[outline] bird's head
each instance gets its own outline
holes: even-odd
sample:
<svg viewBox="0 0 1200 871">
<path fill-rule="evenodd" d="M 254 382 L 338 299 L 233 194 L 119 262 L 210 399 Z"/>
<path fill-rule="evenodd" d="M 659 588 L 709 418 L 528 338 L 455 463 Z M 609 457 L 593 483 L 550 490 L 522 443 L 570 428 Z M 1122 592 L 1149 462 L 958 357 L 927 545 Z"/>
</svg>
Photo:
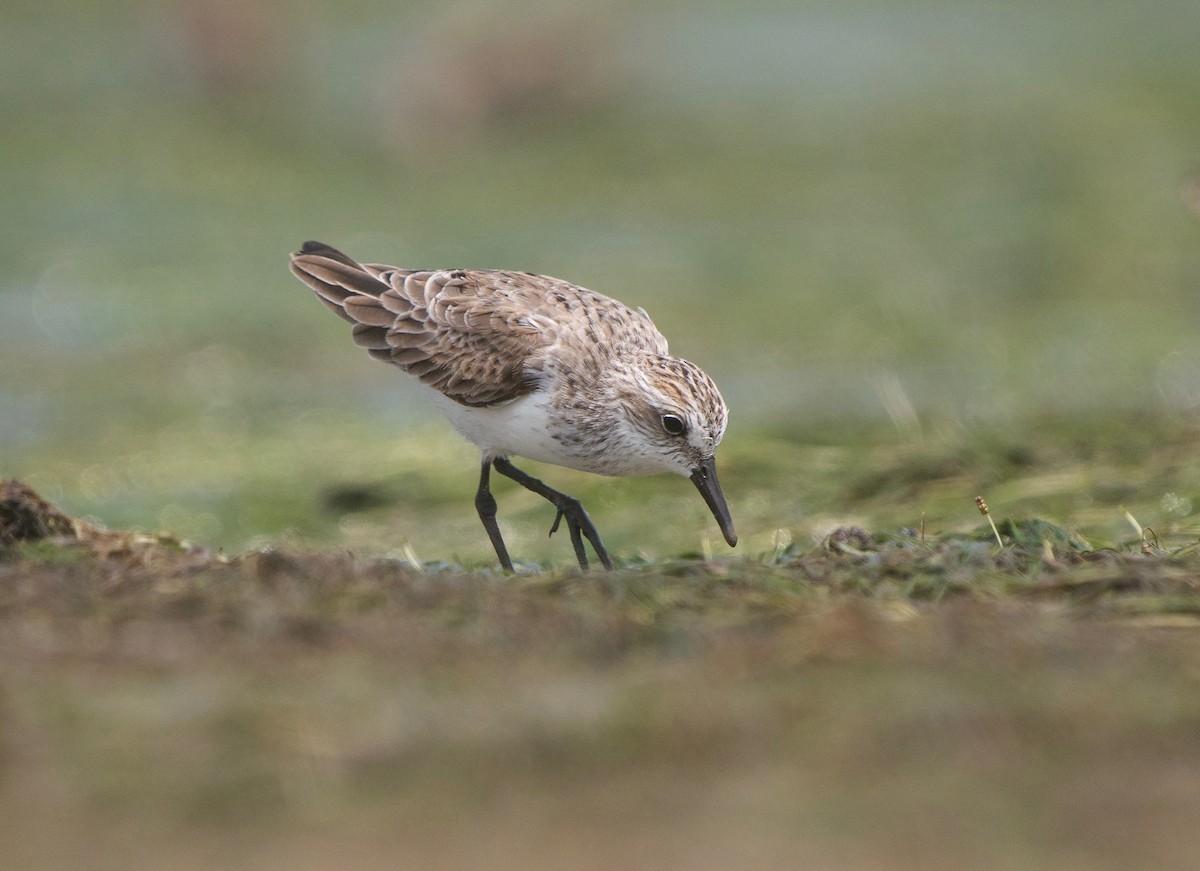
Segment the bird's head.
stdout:
<svg viewBox="0 0 1200 871">
<path fill-rule="evenodd" d="M 648 355 L 633 370 L 633 388 L 624 395 L 622 403 L 629 428 L 635 432 L 640 460 L 655 471 L 670 471 L 690 478 L 700 492 L 717 521 L 728 544 L 736 545 L 737 537 L 716 473 L 715 452 L 724 435 L 728 419 L 727 407 L 716 386 L 708 375 L 696 365 L 676 357 Z"/>
</svg>

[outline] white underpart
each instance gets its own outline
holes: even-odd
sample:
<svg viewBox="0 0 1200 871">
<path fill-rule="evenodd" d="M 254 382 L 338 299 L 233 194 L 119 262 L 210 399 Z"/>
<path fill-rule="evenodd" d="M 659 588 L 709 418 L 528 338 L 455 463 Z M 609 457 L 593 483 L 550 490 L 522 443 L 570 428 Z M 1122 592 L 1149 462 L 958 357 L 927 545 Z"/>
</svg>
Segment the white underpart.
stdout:
<svg viewBox="0 0 1200 871">
<path fill-rule="evenodd" d="M 513 455 L 551 464 L 590 471 L 585 458 L 576 457 L 550 435 L 547 396 L 543 391 L 535 391 L 508 403 L 490 407 L 472 407 L 461 405 L 433 389 L 426 388 L 435 403 L 460 435 L 477 446 L 488 457 L 505 457 Z"/>
</svg>

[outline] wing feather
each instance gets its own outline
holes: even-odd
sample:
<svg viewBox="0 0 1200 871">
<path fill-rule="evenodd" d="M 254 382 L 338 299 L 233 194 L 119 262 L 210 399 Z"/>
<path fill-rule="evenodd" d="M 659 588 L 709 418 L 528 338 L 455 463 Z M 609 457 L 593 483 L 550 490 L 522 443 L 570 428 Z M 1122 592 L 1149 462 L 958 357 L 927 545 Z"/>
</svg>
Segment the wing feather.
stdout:
<svg viewBox="0 0 1200 871">
<path fill-rule="evenodd" d="M 451 271 L 403 270 L 380 264 L 360 265 L 335 249 L 316 243 L 308 243 L 292 258 L 291 269 L 332 310 L 354 325 L 351 338 L 374 358 L 392 363 L 458 402 L 472 406 L 486 406 L 510 401 L 535 389 L 541 372 L 541 355 L 553 339 L 543 328 L 521 321 L 519 301 L 490 293 L 487 271 Z"/>
<path fill-rule="evenodd" d="M 378 350 L 391 350 L 387 338 L 387 327 L 373 326 L 360 322 L 353 327 L 352 336 L 355 343 L 361 347 Z"/>
<path fill-rule="evenodd" d="M 644 311 L 629 308 L 609 298 L 561 280 L 539 275 L 493 270 L 413 270 L 378 264 L 359 264 L 341 252 L 321 243 L 308 242 L 292 258 L 290 270 L 309 286 L 326 306 L 353 325 L 352 338 L 374 358 L 392 363 L 457 402 L 470 406 L 489 406 L 508 402 L 534 390 L 543 376 L 550 349 L 570 345 L 573 354 L 559 354 L 558 366 L 592 367 L 601 365 L 601 357 L 651 351 L 666 356 L 667 344 Z"/>
<path fill-rule="evenodd" d="M 384 327 L 390 327 L 396 319 L 396 315 L 385 308 L 380 298 L 358 294 L 348 297 L 343 303 L 343 308 L 355 321 L 373 326 Z"/>
</svg>

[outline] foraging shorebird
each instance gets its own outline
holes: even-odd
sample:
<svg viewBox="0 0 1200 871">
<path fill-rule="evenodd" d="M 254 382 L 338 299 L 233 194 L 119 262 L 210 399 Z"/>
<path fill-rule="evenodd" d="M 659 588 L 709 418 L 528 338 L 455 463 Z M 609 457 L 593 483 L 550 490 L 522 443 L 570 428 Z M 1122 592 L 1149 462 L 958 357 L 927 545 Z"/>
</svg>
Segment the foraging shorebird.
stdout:
<svg viewBox="0 0 1200 871">
<path fill-rule="evenodd" d="M 698 366 L 669 354 L 666 340 L 643 311 L 561 280 L 530 273 L 489 270 L 417 270 L 359 263 L 325 244 L 309 241 L 291 257 L 290 269 L 335 313 L 353 325 L 352 339 L 376 359 L 394 364 L 423 383 L 454 428 L 482 451 L 481 474 L 474 504 L 504 569 L 514 569 L 496 520 L 497 504 L 489 488 L 492 469 L 548 500 L 558 510 L 550 534 L 565 520 L 580 568 L 589 567 L 582 539 L 586 538 L 606 569 L 614 565 L 582 503 L 516 468 L 508 458 L 514 456 L 604 475 L 619 476 L 674 472 L 691 478 L 731 547 L 738 539 L 716 475 L 715 450 L 726 430 L 727 408 L 714 383 Z"/>
</svg>

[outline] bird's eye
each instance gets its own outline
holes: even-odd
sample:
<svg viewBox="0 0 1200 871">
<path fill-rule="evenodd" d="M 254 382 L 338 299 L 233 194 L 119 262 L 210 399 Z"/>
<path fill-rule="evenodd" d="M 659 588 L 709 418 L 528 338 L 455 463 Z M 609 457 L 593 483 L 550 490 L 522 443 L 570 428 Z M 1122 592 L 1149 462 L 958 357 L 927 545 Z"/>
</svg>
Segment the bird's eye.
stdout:
<svg viewBox="0 0 1200 871">
<path fill-rule="evenodd" d="M 682 435 L 686 429 L 686 425 L 683 419 L 675 415 L 668 414 L 662 416 L 661 421 L 663 428 L 668 434 L 675 435 Z"/>
</svg>

